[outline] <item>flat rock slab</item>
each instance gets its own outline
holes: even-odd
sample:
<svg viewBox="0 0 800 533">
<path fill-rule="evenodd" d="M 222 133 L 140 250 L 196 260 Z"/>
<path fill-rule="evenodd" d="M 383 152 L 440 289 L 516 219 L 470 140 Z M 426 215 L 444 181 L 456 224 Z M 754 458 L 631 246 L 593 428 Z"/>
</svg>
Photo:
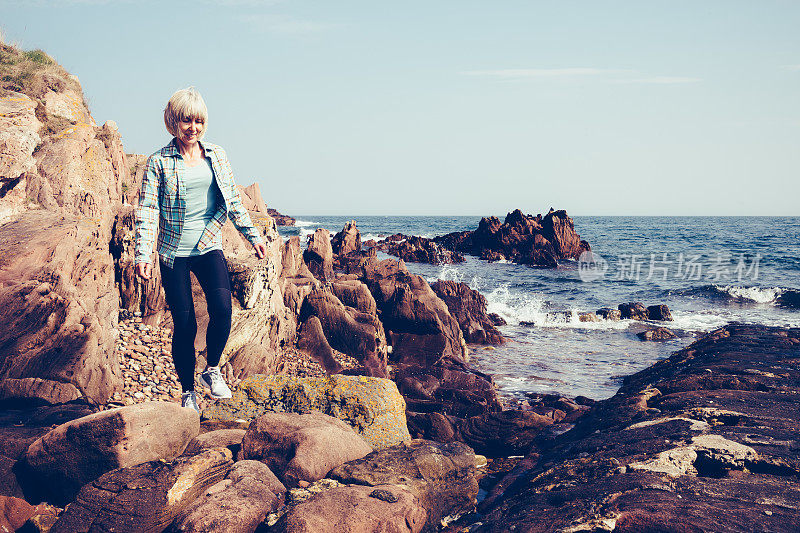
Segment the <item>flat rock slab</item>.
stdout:
<svg viewBox="0 0 800 533">
<path fill-rule="evenodd" d="M 413 441 L 374 452 L 361 459 L 349 462 L 333 470 L 328 476 L 343 483 L 364 485 L 376 487 L 389 484 L 403 485 L 417 497 L 428 515 L 428 526 L 435 527 L 444 516 L 465 512 L 474 509 L 478 488 L 476 457 L 472 449 L 461 442 L 453 442 L 445 444 L 424 440 Z"/>
<path fill-rule="evenodd" d="M 416 496 L 402 486 L 394 485 L 382 485 L 378 487 L 353 485 L 334 488 L 318 494 L 307 501 L 296 505 L 283 516 L 271 530 L 283 533 L 369 533 L 377 532 L 398 533 L 419 533 L 426 523 L 426 511 Z"/>
<path fill-rule="evenodd" d="M 169 402 L 148 402 L 99 412 L 61 424 L 32 443 L 26 453 L 27 464 L 34 475 L 44 484 L 48 485 L 57 502 L 70 502 L 83 485 L 116 468 L 132 466 L 157 459 L 172 459 L 182 452 L 189 441 L 199 433 L 200 423 L 197 412 Z"/>
<path fill-rule="evenodd" d="M 264 520 L 268 513 L 274 511 L 283 504 L 286 488 L 265 464 L 258 461 L 244 460 L 236 463 L 231 469 L 225 479 L 212 486 L 199 498 L 185 509 L 183 513 L 176 519 L 171 530 L 184 532 L 207 533 L 223 532 L 228 533 L 252 533 Z"/>
<path fill-rule="evenodd" d="M 182 511 L 210 487 L 223 479 L 233 464 L 231 453 L 227 448 L 215 448 L 187 458 L 181 458 L 173 462 L 153 461 L 132 467 L 118 469 L 107 473 L 82 488 L 74 502 L 69 505 L 50 531 L 52 533 L 98 533 L 112 531 L 119 533 L 150 532 L 163 532 Z"/>
<path fill-rule="evenodd" d="M 731 324 L 709 334 L 669 358 L 627 378 L 616 396 L 595 404 L 571 431 L 538 444 L 539 457 L 532 455 L 510 474 L 516 482 L 500 484 L 507 488 L 489 495 L 480 508 L 485 513 L 476 531 L 609 531 L 639 532 L 644 531 L 800 531 L 800 351 L 800 330 Z"/>
<path fill-rule="evenodd" d="M 376 450 L 410 440 L 410 435 L 406 424 L 405 401 L 398 391 L 395 383 L 387 379 L 358 376 L 335 375 L 322 378 L 306 378 L 278 375 L 254 375 L 244 380 L 236 389 L 231 399 L 218 401 L 215 405 L 203 411 L 203 417 L 212 420 L 231 420 L 240 419 L 251 420 L 265 413 L 278 412 L 308 413 L 317 411 L 344 421 L 351 426 Z"/>
<path fill-rule="evenodd" d="M 334 468 L 346 462 L 362 458 L 373 450 L 350 426 L 338 419 L 316 412 L 306 414 L 286 413 L 269 413 L 262 415 L 251 423 L 242 441 L 241 458 L 246 459 L 253 459 L 265 462 L 287 487 L 296 487 L 302 482 L 312 482 L 322 479 Z"/>
</svg>

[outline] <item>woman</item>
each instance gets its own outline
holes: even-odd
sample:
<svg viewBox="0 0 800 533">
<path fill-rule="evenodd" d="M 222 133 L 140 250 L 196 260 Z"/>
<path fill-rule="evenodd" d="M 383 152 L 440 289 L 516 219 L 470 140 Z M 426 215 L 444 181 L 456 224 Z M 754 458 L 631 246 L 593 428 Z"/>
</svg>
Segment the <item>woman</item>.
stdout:
<svg viewBox="0 0 800 533">
<path fill-rule="evenodd" d="M 259 260 L 266 255 L 266 246 L 259 230 L 255 228 L 241 201 L 226 154 L 220 147 L 201 140 L 207 128 L 207 108 L 199 93 L 192 87 L 173 93 L 164 111 L 164 123 L 173 140 L 147 160 L 136 215 L 136 274 L 147 281 L 152 275 L 151 258 L 157 225 L 159 229 L 157 247 L 162 282 L 173 320 L 172 356 L 182 388 L 182 406 L 199 411 L 194 388 L 195 351 L 194 344 L 197 329 L 189 272 L 194 273 L 204 292 L 208 307 L 209 319 L 207 334 L 207 366 L 200 379 L 210 390 L 213 398 L 229 398 L 231 393 L 220 372 L 219 361 L 229 335 L 231 322 L 231 290 L 227 267 L 221 244 L 221 231 L 227 216 L 253 246 Z"/>
</svg>

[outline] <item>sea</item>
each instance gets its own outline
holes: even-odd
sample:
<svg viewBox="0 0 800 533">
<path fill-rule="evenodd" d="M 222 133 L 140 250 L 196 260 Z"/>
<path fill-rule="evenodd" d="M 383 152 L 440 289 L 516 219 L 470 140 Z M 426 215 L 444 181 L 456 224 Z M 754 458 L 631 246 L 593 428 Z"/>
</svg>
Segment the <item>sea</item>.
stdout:
<svg viewBox="0 0 800 533">
<path fill-rule="evenodd" d="M 621 217 L 575 216 L 575 229 L 593 248 L 581 261 L 564 261 L 555 269 L 544 269 L 504 262 L 488 262 L 467 255 L 465 263 L 446 265 L 406 263 L 407 269 L 431 282 L 441 279 L 463 282 L 487 297 L 487 310 L 503 317 L 508 324 L 499 328 L 507 340 L 502 346 L 470 346 L 470 365 L 493 376 L 501 396 L 522 398 L 530 393 L 552 393 L 601 399 L 614 395 L 625 376 L 638 371 L 688 345 L 704 333 L 733 322 L 800 328 L 800 308 L 795 297 L 800 289 L 800 217 Z M 347 220 L 355 220 L 363 241 L 399 233 L 429 237 L 477 228 L 480 216 L 314 216 L 298 216 L 296 226 L 278 228 L 282 236 L 301 235 L 301 243 L 318 228 L 326 228 L 333 234 L 341 230 Z M 646 305 L 667 304 L 675 320 L 668 323 L 646 323 L 632 320 L 580 322 L 578 313 L 591 312 L 603 307 L 615 308 L 624 302 L 641 302 Z M 665 325 L 679 337 L 662 342 L 642 341 L 635 334 L 655 325 Z M 379 252 L 379 258 L 391 257 Z"/>
</svg>

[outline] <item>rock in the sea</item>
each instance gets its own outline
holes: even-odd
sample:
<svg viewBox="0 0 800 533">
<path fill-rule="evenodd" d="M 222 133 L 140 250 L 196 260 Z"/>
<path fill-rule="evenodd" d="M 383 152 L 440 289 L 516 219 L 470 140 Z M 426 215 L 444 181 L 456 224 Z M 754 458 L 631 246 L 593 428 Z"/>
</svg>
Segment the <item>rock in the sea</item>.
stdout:
<svg viewBox="0 0 800 533">
<path fill-rule="evenodd" d="M 647 306 L 647 315 L 649 320 L 664 321 L 672 321 L 673 319 L 670 311 L 667 305 L 663 304 Z"/>
<path fill-rule="evenodd" d="M 233 398 L 219 401 L 213 406 L 202 411 L 205 418 L 222 420 L 253 419 L 265 413 L 278 412 L 308 413 L 316 411 L 341 419 L 351 426 L 376 450 L 409 440 L 410 436 L 406 425 L 405 402 L 392 380 L 360 376 L 337 375 L 324 378 L 305 378 L 277 375 L 256 375 L 243 380 L 234 391 Z"/>
<path fill-rule="evenodd" d="M 545 217 L 526 215 L 519 209 L 508 214 L 502 224 L 497 217 L 483 217 L 475 231 L 459 232 L 437 237 L 433 240 L 448 249 L 478 256 L 484 259 L 492 261 L 504 259 L 523 264 L 535 266 L 556 267 L 560 259 L 576 259 L 585 251 L 591 250 L 589 244 L 581 239 L 574 229 L 574 223 L 564 210 L 550 211 Z"/>
<path fill-rule="evenodd" d="M 619 304 L 618 308 L 622 319 L 643 320 L 649 320 L 647 309 L 641 302 L 633 302 L 627 303 Z"/>
<path fill-rule="evenodd" d="M 281 533 L 373 533 L 377 532 L 406 533 L 419 533 L 426 523 L 426 513 L 418 498 L 402 485 L 385 485 L 377 487 L 354 485 L 337 487 L 320 493 L 290 509 L 274 526 L 274 531 Z"/>
<path fill-rule="evenodd" d="M 295 226 L 296 219 L 287 215 L 281 214 L 276 210 L 272 208 L 268 208 L 267 213 L 268 211 L 269 216 L 274 219 L 277 225 L 282 226 Z"/>
<path fill-rule="evenodd" d="M 336 418 L 316 412 L 306 414 L 288 413 L 267 413 L 260 416 L 251 423 L 243 440 L 241 453 L 243 458 L 262 461 L 280 478 L 287 487 L 296 487 L 302 482 L 312 482 L 323 478 L 334 468 L 346 462 L 361 458 L 372 451 L 372 447 L 366 442 L 348 425 Z"/>
<path fill-rule="evenodd" d="M 347 255 L 353 252 L 359 252 L 361 249 L 361 244 L 360 233 L 356 226 L 356 220 L 351 220 L 346 223 L 341 231 L 335 234 L 332 239 L 332 250 L 335 255 Z"/>
<path fill-rule="evenodd" d="M 333 470 L 329 476 L 343 483 L 379 487 L 383 485 L 402 484 L 418 497 L 428 516 L 428 525 L 434 529 L 443 517 L 468 511 L 474 507 L 478 489 L 476 458 L 472 449 L 463 443 L 455 442 L 444 444 L 423 440 L 413 441 L 374 452 L 361 459 L 349 462 Z"/>
<path fill-rule="evenodd" d="M 659 327 L 657 328 L 649 329 L 639 333 L 637 333 L 637 337 L 641 340 L 646 341 L 657 341 L 670 340 L 678 337 L 673 332 L 665 328 Z"/>
<path fill-rule="evenodd" d="M 431 289 L 445 302 L 451 315 L 458 321 L 465 339 L 467 343 L 490 344 L 502 344 L 503 340 L 502 334 L 496 329 L 486 313 L 487 302 L 484 296 L 471 288 L 465 283 L 459 283 L 449 280 L 438 280 L 431 285 Z"/>
<path fill-rule="evenodd" d="M 103 411 L 62 424 L 36 440 L 28 449 L 26 456 L 27 465 L 37 477 L 44 489 L 51 493 L 55 502 L 70 502 L 82 485 L 113 469 L 131 466 L 158 459 L 171 459 L 181 454 L 189 441 L 199 433 L 199 414 L 175 403 L 163 402 L 147 402 L 121 408 Z"/>
<path fill-rule="evenodd" d="M 448 264 L 465 262 L 462 254 L 448 249 L 430 239 L 418 236 L 409 236 L 401 234 L 396 234 L 376 243 L 376 247 L 382 251 L 408 262 L 435 264 Z"/>
<path fill-rule="evenodd" d="M 605 320 L 620 320 L 622 317 L 620 309 L 604 308 L 599 308 L 595 314 L 599 317 Z"/>
<path fill-rule="evenodd" d="M 225 479 L 212 486 L 186 508 L 174 522 L 171 531 L 202 533 L 250 533 L 255 531 L 264 520 L 267 514 L 275 510 L 283 504 L 286 488 L 265 464 L 259 461 L 243 460 L 234 464 Z"/>
<path fill-rule="evenodd" d="M 113 531 L 119 533 L 130 533 L 165 530 L 176 517 L 208 489 L 224 478 L 233 464 L 230 450 L 226 448 L 215 448 L 190 457 L 180 458 L 172 462 L 152 461 L 135 466 L 111 471 L 83 487 L 78 494 L 76 500 L 69 505 L 50 531 L 52 533 L 84 533 L 104 531 Z"/>
</svg>

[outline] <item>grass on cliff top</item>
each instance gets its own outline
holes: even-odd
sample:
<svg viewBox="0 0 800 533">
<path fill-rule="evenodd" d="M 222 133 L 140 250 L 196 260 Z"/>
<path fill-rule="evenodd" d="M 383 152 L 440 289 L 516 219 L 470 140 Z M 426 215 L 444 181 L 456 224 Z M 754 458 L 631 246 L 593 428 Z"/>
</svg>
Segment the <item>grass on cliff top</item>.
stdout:
<svg viewBox="0 0 800 533">
<path fill-rule="evenodd" d="M 71 89 L 82 95 L 82 90 L 79 83 L 69 73 L 42 50 L 24 51 L 15 46 L 3 43 L 0 36 L 0 97 L 6 97 L 13 93 L 23 93 L 39 103 L 36 111 L 37 117 L 44 124 L 43 129 L 40 133 L 49 134 L 58 132 L 72 125 L 68 120 L 58 117 L 46 116 L 44 110 L 44 97 L 49 91 L 62 92 Z"/>
</svg>

